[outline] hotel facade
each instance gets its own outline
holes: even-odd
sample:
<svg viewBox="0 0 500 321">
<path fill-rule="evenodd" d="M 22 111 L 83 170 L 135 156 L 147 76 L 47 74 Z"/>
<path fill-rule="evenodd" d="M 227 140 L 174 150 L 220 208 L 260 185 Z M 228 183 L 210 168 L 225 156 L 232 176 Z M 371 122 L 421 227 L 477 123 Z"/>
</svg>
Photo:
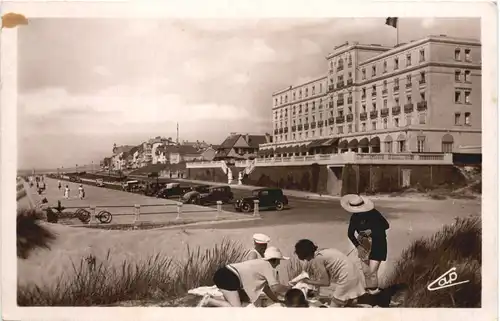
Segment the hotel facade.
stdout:
<svg viewBox="0 0 500 321">
<path fill-rule="evenodd" d="M 477 40 L 453 38 L 441 35 L 429 37 L 394 47 L 387 47 L 372 44 L 346 43 L 336 47 L 326 58 L 325 75 L 313 81 L 274 92 L 272 97 L 273 142 L 260 145 L 260 157 L 342 153 L 350 151 L 360 153 L 465 153 L 480 150 L 481 141 L 481 44 Z"/>
</svg>

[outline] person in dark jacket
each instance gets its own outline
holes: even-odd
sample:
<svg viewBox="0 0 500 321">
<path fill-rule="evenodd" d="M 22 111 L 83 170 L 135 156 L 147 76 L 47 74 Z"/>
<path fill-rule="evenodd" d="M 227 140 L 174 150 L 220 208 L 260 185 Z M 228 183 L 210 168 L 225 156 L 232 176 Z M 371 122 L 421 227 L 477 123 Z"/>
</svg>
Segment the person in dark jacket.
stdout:
<svg viewBox="0 0 500 321">
<path fill-rule="evenodd" d="M 364 269 L 366 282 L 366 289 L 369 294 L 376 294 L 380 292 L 378 281 L 378 273 L 381 262 L 387 260 L 387 243 L 386 230 L 389 229 L 389 223 L 379 211 L 375 209 L 373 202 L 367 198 L 356 194 L 348 194 L 341 198 L 341 205 L 347 212 L 352 213 L 348 229 L 348 237 L 358 251 L 358 256 L 364 265 Z"/>
</svg>

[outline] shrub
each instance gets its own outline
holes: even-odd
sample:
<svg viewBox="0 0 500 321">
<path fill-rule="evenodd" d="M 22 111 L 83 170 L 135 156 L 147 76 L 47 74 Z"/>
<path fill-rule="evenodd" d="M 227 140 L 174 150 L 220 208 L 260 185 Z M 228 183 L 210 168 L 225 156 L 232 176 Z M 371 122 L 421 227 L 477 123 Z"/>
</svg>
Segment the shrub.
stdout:
<svg viewBox="0 0 500 321">
<path fill-rule="evenodd" d="M 430 238 L 422 239 L 415 241 L 403 252 L 401 258 L 395 263 L 394 272 L 388 277 L 388 284 L 404 283 L 408 285 L 408 291 L 404 306 L 409 307 L 455 307 L 466 308 L 481 306 L 481 229 L 480 218 L 475 217 L 456 219 L 455 223 L 444 227 Z M 470 280 L 466 283 L 434 291 L 428 291 L 427 286 L 447 271 L 456 266 L 456 272 L 458 276 L 457 282 Z"/>
<path fill-rule="evenodd" d="M 35 210 L 23 209 L 18 209 L 17 214 L 17 256 L 24 259 L 27 258 L 31 251 L 37 248 L 43 248 L 50 249 L 50 243 L 56 239 L 56 235 L 45 227 L 40 225 L 40 220 L 43 216 L 42 213 Z"/>
<path fill-rule="evenodd" d="M 117 265 L 111 263 L 110 252 L 103 260 L 99 260 L 94 256 L 89 256 L 81 259 L 78 264 L 73 264 L 73 274 L 68 277 L 60 277 L 53 286 L 45 286 L 41 287 L 34 285 L 22 286 L 18 287 L 18 305 L 23 306 L 104 306 L 132 300 L 173 301 L 185 295 L 190 288 L 213 285 L 212 279 L 213 275 L 218 268 L 230 263 L 241 261 L 246 254 L 241 245 L 223 239 L 223 242 L 209 249 L 203 251 L 199 248 L 193 251 L 188 246 L 188 255 L 185 260 L 177 261 L 159 254 L 137 262 L 124 261 Z"/>
</svg>

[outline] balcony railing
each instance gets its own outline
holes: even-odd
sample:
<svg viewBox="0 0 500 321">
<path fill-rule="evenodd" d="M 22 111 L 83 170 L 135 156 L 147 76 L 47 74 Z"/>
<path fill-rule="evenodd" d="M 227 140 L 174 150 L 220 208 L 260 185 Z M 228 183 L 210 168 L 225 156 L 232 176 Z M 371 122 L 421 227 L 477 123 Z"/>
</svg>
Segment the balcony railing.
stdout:
<svg viewBox="0 0 500 321">
<path fill-rule="evenodd" d="M 296 126 L 292 126 L 291 129 L 292 132 L 295 132 L 296 130 Z"/>
<path fill-rule="evenodd" d="M 348 67 L 352 67 L 352 62 L 349 62 L 348 65 Z"/>
<path fill-rule="evenodd" d="M 328 89 L 329 92 L 334 91 L 334 85 L 330 85 L 329 84 Z"/>
<path fill-rule="evenodd" d="M 344 82 L 339 82 L 341 83 L 337 83 L 336 87 L 338 88 L 336 89 L 340 89 L 344 87 Z"/>
<path fill-rule="evenodd" d="M 328 120 L 328 124 L 331 125 L 333 125 L 335 123 L 335 119 L 332 117 L 331 116 Z"/>
<path fill-rule="evenodd" d="M 393 89 L 394 92 L 398 92 L 399 90 L 399 86 L 394 86 Z"/>
<path fill-rule="evenodd" d="M 418 111 L 422 111 L 427 110 L 427 101 L 422 101 L 417 103 L 417 109 Z"/>
<path fill-rule="evenodd" d="M 345 116 L 338 116 L 335 118 L 335 122 L 338 123 L 344 123 L 345 121 Z"/>
<path fill-rule="evenodd" d="M 302 124 L 298 124 L 300 125 L 297 125 L 297 130 L 300 131 L 303 129 L 303 125 Z"/>
<path fill-rule="evenodd" d="M 378 116 L 378 111 L 376 110 L 372 111 L 370 111 L 370 119 L 376 119 Z"/>
<path fill-rule="evenodd" d="M 396 106 L 392 107 L 392 113 L 393 115 L 397 115 L 401 113 L 401 107 L 399 106 Z"/>
<path fill-rule="evenodd" d="M 343 65 L 337 67 L 337 72 L 341 71 L 345 68 L 344 67 Z"/>
<path fill-rule="evenodd" d="M 387 89 L 383 89 L 382 92 L 383 95 L 387 95 L 388 91 Z"/>
<path fill-rule="evenodd" d="M 321 105 L 320 103 L 318 106 L 318 109 L 322 109 L 323 107 L 322 103 Z"/>
<path fill-rule="evenodd" d="M 354 118 L 353 115 L 354 114 L 348 114 L 346 117 L 346 121 L 348 122 L 352 122 Z"/>
<path fill-rule="evenodd" d="M 347 103 L 350 104 L 352 104 L 353 100 L 353 98 L 352 97 L 348 97 L 347 99 Z"/>
<path fill-rule="evenodd" d="M 309 124 L 304 124 L 304 130 L 308 130 L 309 128 Z"/>
<path fill-rule="evenodd" d="M 389 114 L 389 108 L 385 108 L 381 109 L 381 116 L 388 116 Z"/>
<path fill-rule="evenodd" d="M 367 119 L 367 112 L 364 112 L 360 113 L 360 120 L 363 121 Z"/>
<path fill-rule="evenodd" d="M 412 83 L 407 83 L 405 86 L 407 89 L 412 87 Z"/>
<path fill-rule="evenodd" d="M 274 134 L 278 134 L 278 129 L 275 129 L 274 132 Z"/>
<path fill-rule="evenodd" d="M 376 91 L 372 91 L 372 95 L 371 93 L 372 97 L 377 95 L 377 92 Z"/>
<path fill-rule="evenodd" d="M 420 79 L 419 81 L 419 85 L 425 85 L 426 84 L 426 80 L 424 79 Z"/>
<path fill-rule="evenodd" d="M 348 79 L 347 82 L 348 87 L 349 86 L 353 85 L 353 79 Z"/>
<path fill-rule="evenodd" d="M 334 103 L 333 102 L 329 102 L 328 104 L 329 108 L 333 108 L 334 107 Z"/>
<path fill-rule="evenodd" d="M 321 120 L 317 122 L 317 126 L 319 127 L 323 127 L 324 123 L 324 122 L 325 121 Z"/>
<path fill-rule="evenodd" d="M 280 134 L 284 133 L 283 132 L 283 128 L 280 128 L 279 131 Z"/>
<path fill-rule="evenodd" d="M 405 113 L 410 113 L 414 111 L 414 107 L 413 103 L 408 103 L 404 105 L 404 109 Z"/>
<path fill-rule="evenodd" d="M 337 100 L 337 106 L 343 106 L 344 104 L 344 100 Z"/>
<path fill-rule="evenodd" d="M 285 127 L 284 129 L 284 133 L 288 133 L 288 127 Z"/>
<path fill-rule="evenodd" d="M 316 127 L 316 123 L 314 122 L 312 123 L 310 123 L 310 127 L 311 129 L 315 129 Z"/>
<path fill-rule="evenodd" d="M 366 99 L 366 94 L 362 94 L 361 98 L 364 99 Z"/>
</svg>

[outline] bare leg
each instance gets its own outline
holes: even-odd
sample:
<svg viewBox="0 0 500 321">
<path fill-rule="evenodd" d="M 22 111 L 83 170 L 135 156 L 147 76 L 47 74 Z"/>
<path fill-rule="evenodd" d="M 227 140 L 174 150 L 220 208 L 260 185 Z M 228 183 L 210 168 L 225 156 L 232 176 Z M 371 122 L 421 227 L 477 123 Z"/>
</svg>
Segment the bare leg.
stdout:
<svg viewBox="0 0 500 321">
<path fill-rule="evenodd" d="M 207 306 L 218 307 L 241 307 L 241 302 L 240 297 L 238 291 L 232 291 L 220 290 L 224 296 L 225 300 L 221 300 L 213 298 L 209 298 L 206 302 Z"/>
<path fill-rule="evenodd" d="M 370 260 L 369 263 L 369 274 L 366 281 L 367 281 L 366 287 L 370 289 L 374 289 L 378 288 L 379 284 L 378 283 L 378 271 L 381 263 L 380 261 Z"/>
</svg>

